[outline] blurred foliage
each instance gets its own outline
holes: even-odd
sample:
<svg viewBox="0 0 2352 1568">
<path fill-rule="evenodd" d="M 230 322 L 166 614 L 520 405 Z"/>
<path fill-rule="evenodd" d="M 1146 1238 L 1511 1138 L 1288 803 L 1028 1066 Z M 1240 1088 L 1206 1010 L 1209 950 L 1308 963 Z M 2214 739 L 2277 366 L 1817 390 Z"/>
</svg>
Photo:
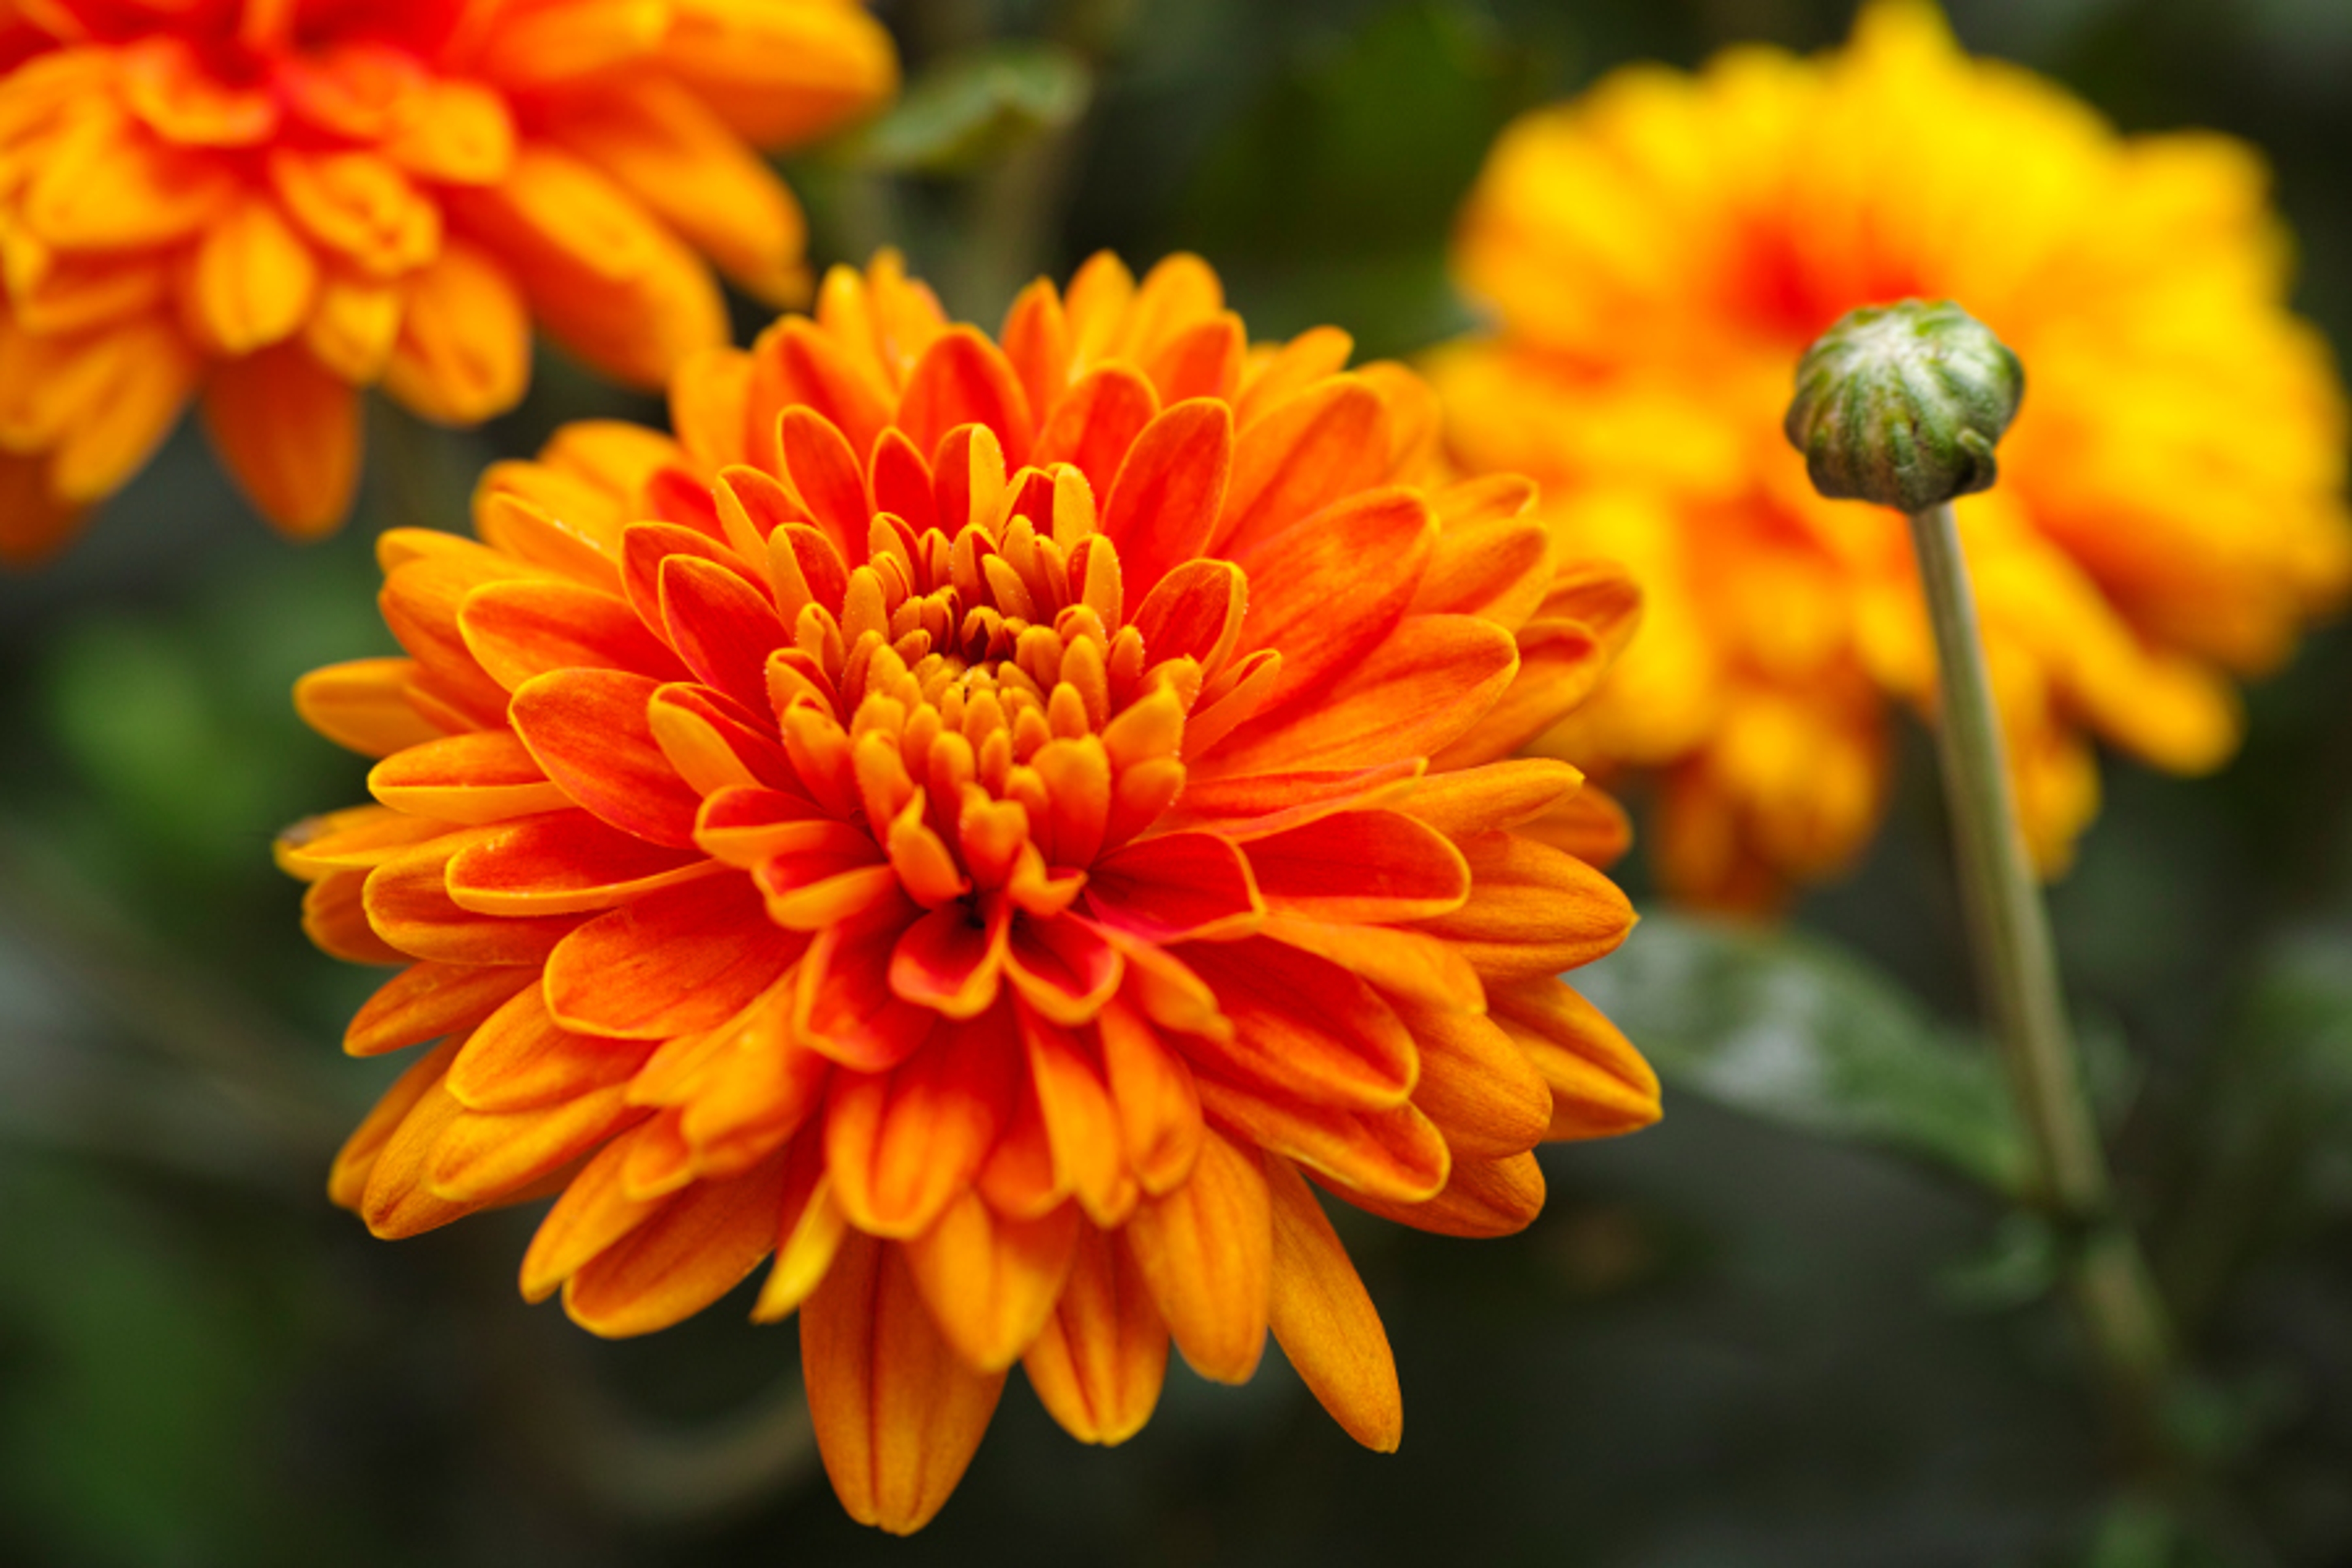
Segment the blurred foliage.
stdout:
<svg viewBox="0 0 2352 1568">
<path fill-rule="evenodd" d="M 1654 914 L 1589 984 L 1668 1073 L 1669 1117 L 1637 1139 L 1548 1152 L 1551 1205 L 1524 1237 L 1474 1245 L 1351 1223 L 1347 1235 L 1395 1340 L 1411 1415 L 1399 1457 L 1359 1453 L 1278 1362 L 1237 1391 L 1174 1373 L 1159 1418 L 1119 1451 L 1070 1443 L 1016 1382 L 959 1498 L 923 1537 L 894 1543 L 846 1522 L 814 1468 L 797 1407 L 794 1334 L 749 1326 L 740 1298 L 646 1342 L 596 1342 L 511 1289 L 530 1215 L 510 1212 L 396 1247 L 375 1243 L 320 1194 L 333 1143 L 398 1065 L 343 1061 L 334 1041 L 374 977 L 312 953 L 267 847 L 286 821 L 360 797 L 365 767 L 300 729 L 285 692 L 303 668 L 383 649 L 371 541 L 394 524 L 461 525 L 473 475 L 581 415 L 658 416 L 551 357 L 522 411 L 474 436 L 436 434 L 378 410 L 365 509 L 342 538 L 297 552 L 247 516 L 185 432 L 57 567 L 0 584 L 0 1562 L 49 1565 L 943 1563 L 1486 1561 L 1668 1568 L 1855 1564 L 2325 1565 L 2352 1559 L 2352 638 L 2339 627 L 2252 696 L 2247 751 L 2219 778 L 2186 784 L 2111 765 L 2105 811 L 2053 905 L 2074 1001 L 2106 1039 L 2118 1163 L 2202 1370 L 2180 1413 L 2211 1473 L 2175 1496 L 2120 1487 L 2071 1319 L 2049 1290 L 2063 1244 L 2011 1206 L 2016 1138 L 1975 1034 L 1931 768 L 1915 735 L 1891 828 L 1852 878 L 1808 899 L 1790 936 L 1727 932 Z M 903 0 L 878 7 L 907 46 L 910 93 L 882 122 L 794 164 L 825 261 L 897 242 L 959 309 L 992 322 L 1019 282 L 1110 245 L 1139 264 L 1178 247 L 1208 253 L 1262 335 L 1337 320 L 1369 354 L 1411 353 L 1468 321 L 1444 284 L 1445 232 L 1488 140 L 1513 114 L 1639 57 L 1687 64 L 1736 37 L 1816 47 L 1843 32 L 1841 0 Z M 2352 11 L 2333 0 L 1954 0 L 1962 37 L 2059 75 L 2129 127 L 2211 123 L 2264 145 L 2305 258 L 2305 303 L 2339 343 L 2352 340 Z"/>
</svg>

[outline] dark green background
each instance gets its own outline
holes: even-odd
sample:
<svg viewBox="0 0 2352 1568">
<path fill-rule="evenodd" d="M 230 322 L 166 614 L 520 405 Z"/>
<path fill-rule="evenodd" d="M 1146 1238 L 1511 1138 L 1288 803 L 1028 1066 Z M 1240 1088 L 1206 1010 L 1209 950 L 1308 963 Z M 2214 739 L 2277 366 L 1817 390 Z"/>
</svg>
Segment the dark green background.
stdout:
<svg viewBox="0 0 2352 1568">
<path fill-rule="evenodd" d="M 2352 1559 L 2352 641 L 2331 631 L 2255 698 L 2246 752 L 2221 778 L 2190 784 L 2110 766 L 2108 807 L 2054 900 L 2070 981 L 2094 1038 L 2128 1195 L 2193 1333 L 2200 1376 L 2178 1417 L 2204 1478 L 2168 1498 L 2123 1496 L 2072 1322 L 2048 1298 L 2038 1236 L 1952 1165 L 1944 1116 L 1982 1087 L 1937 806 L 1916 735 L 1895 816 L 1865 867 L 1800 910 L 1812 943 L 1722 944 L 1662 919 L 1635 939 L 1691 983 L 1663 997 L 1632 967 L 1612 986 L 1676 1072 L 1664 1124 L 1621 1143 L 1550 1151 L 1551 1206 L 1523 1237 L 1471 1245 L 1365 1224 L 1347 1232 L 1399 1352 L 1409 1414 L 1400 1456 L 1358 1452 L 1274 1356 L 1248 1389 L 1209 1388 L 1179 1368 L 1143 1436 L 1110 1453 L 1066 1439 L 1016 1380 L 958 1498 L 911 1543 L 860 1531 L 840 1515 L 794 1425 L 795 1334 L 748 1326 L 738 1300 L 649 1342 L 602 1344 L 513 1294 L 527 1213 L 385 1246 L 323 1201 L 325 1161 L 393 1066 L 343 1061 L 334 1042 L 374 978 L 311 953 L 267 849 L 278 826 L 361 795 L 362 767 L 299 727 L 285 693 L 305 668 L 390 647 L 373 611 L 373 534 L 402 522 L 460 527 L 472 475 L 583 412 L 656 414 L 548 357 L 526 407 L 486 432 L 452 438 L 378 407 L 365 507 L 341 539 L 299 551 L 268 535 L 185 432 L 58 566 L 0 584 L 0 1562 L 69 1565 L 1484 1562 L 1633 1565 L 2337 1563 Z M 1820 47 L 1843 36 L 1848 6 L 1811 0 L 1133 0 L 1062 5 L 907 0 L 882 7 L 931 93 L 884 133 L 793 163 L 826 261 L 895 237 L 961 309 L 992 322 L 1014 283 L 1111 245 L 1139 264 L 1177 247 L 1207 253 L 1262 337 L 1336 320 L 1370 353 L 1405 353 L 1464 324 L 1442 270 L 1445 228 L 1491 135 L 1510 116 L 1639 56 L 1687 63 L 1737 37 Z M 2352 6 L 2336 0 L 1984 0 L 1953 6 L 1962 37 L 2069 81 L 2127 128 L 2216 125 L 2267 147 L 2306 258 L 2301 303 L 2342 342 L 2352 324 Z M 1767 1025 L 1824 1073 L 1761 1098 L 1720 1065 Z M 1003 92 L 974 89 L 970 50 L 998 37 L 1053 39 L 1063 52 L 998 57 Z M 1916 1035 L 1935 1074 L 1879 1059 Z M 1758 1021 L 1759 975 L 1798 1018 Z"/>
</svg>

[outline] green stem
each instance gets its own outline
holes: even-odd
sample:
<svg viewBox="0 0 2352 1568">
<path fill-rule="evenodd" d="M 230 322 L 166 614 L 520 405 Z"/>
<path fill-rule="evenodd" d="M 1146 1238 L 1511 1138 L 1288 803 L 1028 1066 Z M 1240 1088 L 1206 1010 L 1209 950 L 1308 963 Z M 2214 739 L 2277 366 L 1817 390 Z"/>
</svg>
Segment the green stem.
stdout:
<svg viewBox="0 0 2352 1568">
<path fill-rule="evenodd" d="M 2115 1394 L 2140 1443 L 2163 1447 L 2163 1402 L 2175 1369 L 2171 1329 L 2139 1244 L 2117 1211 L 2106 1159 L 2066 1015 L 2046 912 L 2024 846 L 1953 508 L 1946 502 L 1909 517 L 1938 657 L 1940 712 L 1937 733 L 1958 863 L 1958 878 L 1979 980 L 2034 1155 L 2035 1196 L 2076 1240 L 2074 1293 Z"/>
</svg>

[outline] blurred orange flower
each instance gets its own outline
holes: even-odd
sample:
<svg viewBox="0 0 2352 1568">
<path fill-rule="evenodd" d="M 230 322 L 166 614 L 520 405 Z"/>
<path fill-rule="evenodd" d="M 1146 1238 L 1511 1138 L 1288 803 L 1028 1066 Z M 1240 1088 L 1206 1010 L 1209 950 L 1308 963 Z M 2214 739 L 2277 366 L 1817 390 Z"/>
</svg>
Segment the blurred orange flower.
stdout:
<svg viewBox="0 0 2352 1568">
<path fill-rule="evenodd" d="M 705 255 L 753 291 L 783 303 L 805 295 L 803 221 L 791 194 L 751 150 L 805 139 L 878 103 L 896 84 L 892 45 L 856 0 L 0 0 L 0 550 L 19 560 L 47 552 L 143 463 L 191 397 L 199 397 L 215 447 L 257 506 L 289 533 L 331 531 L 348 509 L 362 445 L 355 387 L 377 384 L 426 419 L 472 424 L 513 405 L 528 378 L 530 318 L 604 374 L 657 387 L 688 353 L 726 341 L 726 310 Z"/>
<path fill-rule="evenodd" d="M 2233 752 L 2241 725 L 2230 677 L 2272 668 L 2352 579 L 2341 395 L 2321 339 L 2284 310 L 2289 253 L 2252 150 L 2208 133 L 2122 138 L 2064 91 L 2012 68 L 1963 56 L 1930 5 L 1885 0 L 1866 7 L 1846 51 L 1810 61 L 1762 47 L 1731 50 L 1694 78 L 1654 67 L 1621 70 L 1580 101 L 1528 116 L 1501 139 L 1462 220 L 1456 260 L 1464 284 L 1499 312 L 1499 332 L 1442 352 L 1432 373 L 1449 403 L 1452 447 L 1471 468 L 1531 472 L 1546 483 L 1551 525 L 1570 550 L 1628 562 L 1649 595 L 1644 634 L 1597 700 L 1544 745 L 1562 756 L 1661 770 L 1661 870 L 1685 897 L 1752 907 L 1845 863 L 1876 826 L 1888 792 L 1889 698 L 1928 704 L 1934 663 L 1903 524 L 1889 513 L 1817 499 L 1780 427 L 1798 356 L 1848 308 L 1911 296 L 1954 300 L 1993 328 L 2024 360 L 2028 390 L 1993 491 L 1958 503 L 2030 833 L 2043 868 L 2058 870 L 2097 805 L 2092 734 L 2173 772 L 2210 770 Z"/>
<path fill-rule="evenodd" d="M 349 959 L 405 965 L 353 1021 L 347 1047 L 363 1056 L 435 1041 L 344 1150 L 331 1191 L 383 1237 L 415 1235 L 490 1204 L 560 1192 L 522 1265 L 522 1289 L 604 1335 L 658 1330 L 717 1300 L 772 1253 L 754 1318 L 800 1314 L 806 1383 L 827 1469 L 853 1515 L 904 1532 L 930 1518 L 961 1476 L 1016 1360 L 1057 1420 L 1087 1442 L 1123 1441 L 1154 1408 L 1170 1340 L 1209 1378 L 1248 1379 L 1268 1329 L 1347 1431 L 1380 1449 L 1399 1440 L 1400 1394 L 1381 1324 L 1308 1183 L 1373 1213 L 1453 1236 L 1515 1232 L 1542 1204 L 1537 1142 L 1628 1131 L 1656 1116 L 1656 1080 L 1622 1037 L 1555 975 L 1612 949 L 1633 915 L 1594 861 L 1622 847 L 1622 818 L 1564 763 L 1500 760 L 1576 704 L 1630 629 L 1634 595 L 1615 570 L 1559 562 L 1519 479 L 1432 485 L 1436 409 L 1425 385 L 1392 363 L 1343 373 L 1351 343 L 1330 328 L 1253 352 L 1208 267 L 1180 257 L 1138 284 L 1109 257 L 1021 296 L 998 343 L 943 315 L 887 254 L 865 276 L 836 269 L 809 318 L 691 361 L 671 389 L 676 435 L 587 424 L 485 479 L 472 541 L 407 530 L 385 536 L 383 612 L 407 654 L 320 670 L 297 693 L 316 729 L 374 757 L 373 804 L 300 826 L 280 844 L 318 942 Z"/>
</svg>

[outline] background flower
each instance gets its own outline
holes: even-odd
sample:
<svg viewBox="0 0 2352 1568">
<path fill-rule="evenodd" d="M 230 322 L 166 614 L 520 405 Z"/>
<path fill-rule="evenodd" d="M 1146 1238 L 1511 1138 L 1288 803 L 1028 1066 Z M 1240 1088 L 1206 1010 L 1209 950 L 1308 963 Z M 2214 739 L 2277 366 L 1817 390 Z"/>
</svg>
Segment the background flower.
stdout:
<svg viewBox="0 0 2352 1568">
<path fill-rule="evenodd" d="M 214 445 L 257 507 L 287 531 L 315 535 L 343 520 L 360 464 L 358 388 L 377 384 L 428 420 L 469 425 L 511 407 L 526 387 L 532 320 L 604 375 L 657 387 L 687 354 L 726 341 L 727 312 L 706 257 L 751 291 L 781 303 L 804 292 L 803 224 L 793 197 L 752 151 L 803 141 L 879 103 L 896 82 L 891 41 L 855 0 L 666 0 L 624 6 L 583 0 L 428 0 L 390 6 L 347 0 L 39 0 L 0 19 L 0 557 L 31 558 L 57 545 L 82 509 L 119 488 L 196 398 Z"/>
<path fill-rule="evenodd" d="M 1465 286 L 1498 311 L 1499 333 L 1450 349 L 1434 363 L 1465 462 L 1540 474 L 1556 526 L 1573 549 L 1625 559 L 1654 591 L 1649 630 L 1601 698 L 1550 743 L 1563 754 L 1661 770 L 1659 868 L 1677 891 L 1706 901 L 1748 906 L 1846 865 L 1884 815 L 1891 764 L 1886 699 L 1927 701 L 1933 658 L 1900 522 L 1867 508 L 1820 500 L 1779 432 L 1795 361 L 1810 340 L 1851 307 L 1912 297 L 1958 300 L 2024 360 L 2028 391 L 1993 493 L 1959 503 L 2035 852 L 2054 871 L 2097 806 L 2091 735 L 2174 772 L 2209 772 L 2234 751 L 2241 724 L 2229 677 L 2271 671 L 2352 578 L 2352 537 L 2342 506 L 2344 409 L 2326 347 L 2284 308 L 2287 251 L 2252 149 L 2211 134 L 2120 138 L 2075 99 L 2012 68 L 1960 55 L 1932 5 L 1881 0 L 1864 9 L 1847 49 L 1811 61 L 1754 47 L 1724 55 L 1694 78 L 1640 67 L 1515 125 L 1500 142 L 1462 217 L 1457 262 Z"/>
<path fill-rule="evenodd" d="M 384 615 L 409 656 L 322 669 L 298 691 L 314 727 L 373 756 L 374 805 L 303 825 L 280 843 L 315 940 L 341 957 L 408 964 L 359 1013 L 345 1044 L 362 1057 L 435 1041 L 345 1146 L 331 1189 L 381 1236 L 407 1237 L 518 1194 L 561 1190 L 523 1264 L 522 1289 L 611 1336 L 665 1328 L 717 1300 L 773 1252 L 756 1319 L 801 1313 L 803 1366 L 825 1466 L 854 1516 L 903 1532 L 929 1521 L 963 1471 L 1014 1360 L 1060 1423 L 1092 1443 L 1130 1436 L 1157 1403 L 1170 1335 L 1203 1376 L 1245 1382 L 1268 1329 L 1343 1426 L 1371 1447 L 1394 1448 L 1402 1427 L 1394 1366 L 1377 1313 L 1305 1178 L 1364 1209 L 1451 1236 L 1515 1232 L 1541 1207 L 1536 1142 L 1627 1131 L 1656 1117 L 1656 1080 L 1620 1035 L 1555 975 L 1612 949 L 1633 924 L 1623 896 L 1574 851 L 1613 857 L 1621 823 L 1565 763 L 1498 761 L 1581 699 L 1630 627 L 1634 595 L 1619 573 L 1558 562 L 1519 479 L 1428 488 L 1433 409 L 1425 388 L 1393 363 L 1341 374 L 1350 341 L 1328 328 L 1251 353 L 1213 272 L 1178 257 L 1139 285 L 1108 256 L 1021 296 L 998 346 L 958 325 L 886 255 L 866 277 L 835 271 L 816 311 L 692 363 L 672 389 L 676 439 L 625 425 L 571 428 L 538 461 L 493 470 L 476 506 L 480 543 L 411 530 L 384 536 Z"/>
</svg>

